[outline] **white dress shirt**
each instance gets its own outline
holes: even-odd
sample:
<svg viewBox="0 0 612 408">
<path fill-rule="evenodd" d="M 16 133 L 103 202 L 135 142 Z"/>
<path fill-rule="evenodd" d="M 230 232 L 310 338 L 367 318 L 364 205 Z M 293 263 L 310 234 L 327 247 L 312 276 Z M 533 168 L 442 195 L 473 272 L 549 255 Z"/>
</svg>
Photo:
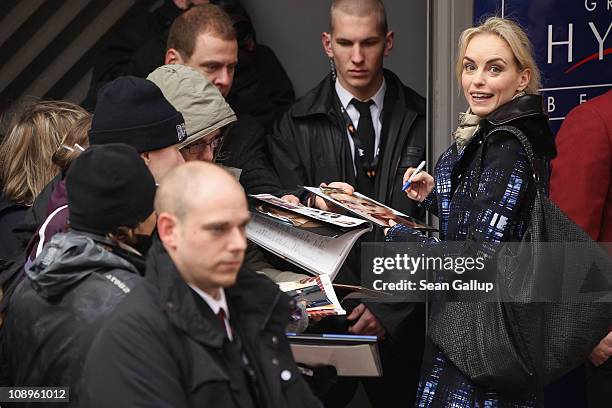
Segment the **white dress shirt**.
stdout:
<svg viewBox="0 0 612 408">
<path fill-rule="evenodd" d="M 386 90 L 386 83 L 383 77 L 383 81 L 378 91 L 370 98 L 373 102 L 370 106 L 371 115 L 375 134 L 375 143 L 374 148 L 375 156 L 378 156 L 378 150 L 380 145 L 380 141 L 382 125 L 382 115 L 384 98 Z M 356 130 L 358 127 L 360 115 L 358 110 L 350 103 L 353 98 L 358 99 L 342 86 L 338 80 L 335 81 L 335 89 L 340 101 L 350 118 Z M 349 141 L 355 174 L 356 174 L 354 143 L 353 138 L 347 130 L 346 133 Z"/>
<path fill-rule="evenodd" d="M 219 288 L 219 299 L 216 299 L 200 289 L 194 286 L 189 285 L 208 305 L 212 310 L 215 315 L 218 315 L 219 310 L 223 309 L 225 314 L 225 318 L 224 320 L 225 324 L 226 332 L 231 342 L 233 340 L 232 331 L 228 321 L 229 317 L 229 311 L 225 295 L 223 288 Z"/>
</svg>

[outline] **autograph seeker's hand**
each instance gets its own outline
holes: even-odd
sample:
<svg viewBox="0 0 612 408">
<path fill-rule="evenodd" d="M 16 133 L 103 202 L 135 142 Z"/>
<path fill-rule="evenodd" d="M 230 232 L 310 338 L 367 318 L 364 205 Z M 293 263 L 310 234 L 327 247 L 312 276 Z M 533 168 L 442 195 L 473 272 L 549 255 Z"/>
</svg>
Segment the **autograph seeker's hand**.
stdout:
<svg viewBox="0 0 612 408">
<path fill-rule="evenodd" d="M 324 183 L 320 183 L 320 187 L 328 187 L 333 188 L 342 189 L 346 194 L 351 195 L 355 192 L 354 187 L 347 183 L 343 182 L 333 182 L 328 184 Z M 336 212 L 340 211 L 334 205 L 328 204 L 325 200 L 320 197 L 316 197 L 315 201 L 313 206 L 324 211 Z"/>
<path fill-rule="evenodd" d="M 374 315 L 369 311 L 365 305 L 360 304 L 347 316 L 347 320 L 357 320 L 356 323 L 349 327 L 348 330 L 351 334 L 376 336 L 380 339 L 385 338 L 386 331 Z"/>
<path fill-rule="evenodd" d="M 429 194 L 433 190 L 434 184 L 434 180 L 432 176 L 425 171 L 421 171 L 414 177 L 411 184 L 405 191 L 408 197 L 409 198 L 415 201 L 422 202 Z M 415 169 L 416 168 L 411 167 L 406 170 L 403 179 L 403 183 L 405 184 L 411 176 Z"/>
<path fill-rule="evenodd" d="M 392 227 L 398 223 L 393 220 L 389 220 L 388 223 L 390 227 Z M 384 235 L 386 236 L 390 228 L 385 228 L 384 231 Z"/>
<path fill-rule="evenodd" d="M 294 195 L 285 195 L 281 197 L 281 201 L 282 200 L 294 205 L 299 205 L 300 203 L 300 202 L 299 198 Z"/>
<path fill-rule="evenodd" d="M 599 366 L 608 360 L 612 355 L 612 331 L 607 336 L 603 338 L 600 342 L 592 351 L 589 357 L 591 361 L 595 366 Z"/>
</svg>

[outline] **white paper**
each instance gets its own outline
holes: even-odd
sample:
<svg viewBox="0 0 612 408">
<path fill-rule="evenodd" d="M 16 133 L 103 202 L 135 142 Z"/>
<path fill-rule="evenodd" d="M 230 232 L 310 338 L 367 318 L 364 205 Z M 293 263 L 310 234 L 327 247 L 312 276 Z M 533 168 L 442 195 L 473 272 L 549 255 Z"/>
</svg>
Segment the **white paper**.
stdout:
<svg viewBox="0 0 612 408">
<path fill-rule="evenodd" d="M 354 243 L 358 237 L 371 229 L 367 228 L 349 231 L 337 237 L 328 237 L 316 234 L 288 225 L 277 222 L 265 216 L 252 212 L 252 218 L 246 229 L 247 237 L 258 245 L 316 275 L 328 275 L 332 281 L 335 277 Z"/>
</svg>

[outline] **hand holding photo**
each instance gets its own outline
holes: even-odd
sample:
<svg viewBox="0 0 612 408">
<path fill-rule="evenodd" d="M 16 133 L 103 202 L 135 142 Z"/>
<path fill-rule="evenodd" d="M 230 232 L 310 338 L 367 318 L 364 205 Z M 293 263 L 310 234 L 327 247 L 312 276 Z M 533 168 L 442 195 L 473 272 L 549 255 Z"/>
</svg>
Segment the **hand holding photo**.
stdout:
<svg viewBox="0 0 612 408">
<path fill-rule="evenodd" d="M 328 224 L 345 229 L 363 227 L 368 223 L 360 219 L 322 210 L 315 208 L 305 207 L 300 204 L 296 205 L 278 198 L 269 194 L 249 195 L 258 201 L 270 205 L 258 205 L 254 208 L 260 212 L 273 217 L 278 218 L 293 225 L 298 226 L 315 227 L 324 224 Z M 331 188 L 335 191 L 337 189 Z M 342 192 L 345 190 L 338 190 Z"/>
<path fill-rule="evenodd" d="M 436 229 L 420 221 L 398 211 L 357 192 L 349 193 L 332 191 L 327 194 L 323 188 L 311 187 L 305 186 L 304 188 L 338 207 L 351 213 L 371 222 L 376 225 L 386 228 L 390 227 L 390 222 L 400 223 L 405 224 L 413 228 L 421 230 L 436 231 Z"/>
</svg>

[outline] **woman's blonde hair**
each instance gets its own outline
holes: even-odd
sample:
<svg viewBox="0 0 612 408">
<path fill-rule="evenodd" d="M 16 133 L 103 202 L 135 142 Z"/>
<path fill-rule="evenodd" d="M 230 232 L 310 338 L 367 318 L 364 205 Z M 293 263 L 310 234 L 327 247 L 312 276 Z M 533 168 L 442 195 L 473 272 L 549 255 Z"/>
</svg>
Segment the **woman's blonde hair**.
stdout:
<svg viewBox="0 0 612 408">
<path fill-rule="evenodd" d="M 483 34 L 491 34 L 496 35 L 505 41 L 509 46 L 514 56 L 519 71 L 526 69 L 531 70 L 530 80 L 524 91 L 529 94 L 538 94 L 541 87 L 541 75 L 534 58 L 533 47 L 525 31 L 515 22 L 509 19 L 497 17 L 490 17 L 483 23 L 477 26 L 464 30 L 459 39 L 459 50 L 456 65 L 456 73 L 459 84 L 461 81 L 461 76 L 463 69 L 463 59 L 465 55 L 468 44 L 476 35 Z"/>
<path fill-rule="evenodd" d="M 83 108 L 68 102 L 58 101 L 42 101 L 27 106 L 13 118 L 8 131 L 0 146 L 0 178 L 3 184 L 3 190 L 7 199 L 23 205 L 31 205 L 35 198 L 49 181 L 59 173 L 60 168 L 52 162 L 52 156 L 60 147 L 64 138 L 77 120 L 89 115 Z"/>
</svg>

